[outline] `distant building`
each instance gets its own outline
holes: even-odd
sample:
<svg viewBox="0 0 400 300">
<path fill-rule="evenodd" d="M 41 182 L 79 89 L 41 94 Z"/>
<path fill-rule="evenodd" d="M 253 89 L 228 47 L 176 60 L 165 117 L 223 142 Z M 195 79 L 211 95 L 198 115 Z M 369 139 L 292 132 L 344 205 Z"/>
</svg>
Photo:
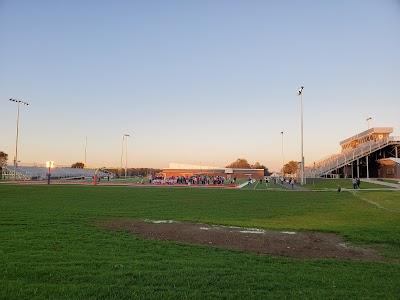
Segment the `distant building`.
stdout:
<svg viewBox="0 0 400 300">
<path fill-rule="evenodd" d="M 168 177 L 189 176 L 203 175 L 212 176 L 222 176 L 226 178 L 246 178 L 250 177 L 254 179 L 259 179 L 264 178 L 264 169 L 248 169 L 226 168 L 216 167 L 196 165 L 180 164 L 174 163 L 170 163 L 168 168 L 164 168 L 162 172 L 165 178 L 170 178 Z"/>
</svg>

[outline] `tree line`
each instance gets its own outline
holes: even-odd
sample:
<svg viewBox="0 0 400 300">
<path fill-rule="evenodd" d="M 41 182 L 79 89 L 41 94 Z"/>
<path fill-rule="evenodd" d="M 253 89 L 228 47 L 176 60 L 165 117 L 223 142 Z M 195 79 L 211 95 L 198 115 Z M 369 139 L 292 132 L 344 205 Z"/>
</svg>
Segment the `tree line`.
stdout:
<svg viewBox="0 0 400 300">
<path fill-rule="evenodd" d="M 264 176 L 267 176 L 271 174 L 266 166 L 262 165 L 258 162 L 257 162 L 253 165 L 250 164 L 246 159 L 242 158 L 239 158 L 235 161 L 225 167 L 228 168 L 232 168 L 251 169 L 264 169 Z"/>
<path fill-rule="evenodd" d="M 247 160 L 243 158 L 240 158 L 225 167 L 228 168 L 234 168 L 255 169 L 264 169 L 264 175 L 267 176 L 271 174 L 268 169 L 268 168 L 258 162 L 257 162 L 253 165 L 250 164 Z M 290 161 L 284 165 L 284 173 L 287 174 L 294 174 L 298 172 L 300 167 L 299 163 L 295 161 Z"/>
</svg>

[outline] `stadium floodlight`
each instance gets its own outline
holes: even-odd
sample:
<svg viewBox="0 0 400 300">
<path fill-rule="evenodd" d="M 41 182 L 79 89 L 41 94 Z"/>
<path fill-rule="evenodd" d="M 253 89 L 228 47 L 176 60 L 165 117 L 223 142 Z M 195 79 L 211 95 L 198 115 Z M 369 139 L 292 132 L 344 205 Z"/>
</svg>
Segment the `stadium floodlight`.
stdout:
<svg viewBox="0 0 400 300">
<path fill-rule="evenodd" d="M 50 184 L 51 172 L 51 168 L 54 168 L 54 161 L 47 161 L 46 164 L 46 168 L 48 168 L 47 181 L 48 186 Z"/>
<path fill-rule="evenodd" d="M 22 104 L 28 106 L 30 105 L 26 102 L 19 100 L 11 98 L 9 100 L 13 102 L 17 103 L 17 110 L 16 129 L 16 144 L 15 148 L 14 167 L 14 180 L 16 180 L 16 171 L 18 159 L 18 136 L 19 130 L 18 132 L 19 118 L 19 106 L 22 102 Z"/>
<path fill-rule="evenodd" d="M 300 106 L 301 124 L 301 185 L 305 184 L 304 183 L 304 164 L 303 145 L 303 118 L 302 99 L 302 94 L 304 87 L 302 86 L 298 89 L 297 94 L 299 97 L 300 95 Z"/>
<path fill-rule="evenodd" d="M 283 147 L 284 143 L 283 145 L 284 137 L 284 133 L 282 130 L 281 134 L 282 138 L 282 178 L 284 178 L 284 149 Z"/>
<path fill-rule="evenodd" d="M 87 136 L 86 134 L 85 142 L 85 146 L 84 161 L 84 168 L 88 167 L 87 166 L 87 159 L 86 161 L 87 157 Z"/>
<path fill-rule="evenodd" d="M 122 169 L 123 159 L 124 143 L 124 141 L 125 135 L 122 135 L 122 143 L 121 152 L 120 167 L 121 172 L 120 174 L 122 177 L 122 171 L 123 167 Z"/>
<path fill-rule="evenodd" d="M 126 148 L 126 152 L 125 150 L 126 154 L 125 169 L 125 180 L 127 177 L 127 164 L 128 158 L 127 143 L 127 139 L 126 139 L 125 144 Z M 127 138 L 130 137 L 130 135 L 128 134 L 124 134 L 124 137 L 128 137 Z"/>
<path fill-rule="evenodd" d="M 368 129 L 370 129 L 370 123 L 369 123 L 372 119 L 372 117 L 368 117 L 366 120 L 368 124 Z"/>
</svg>

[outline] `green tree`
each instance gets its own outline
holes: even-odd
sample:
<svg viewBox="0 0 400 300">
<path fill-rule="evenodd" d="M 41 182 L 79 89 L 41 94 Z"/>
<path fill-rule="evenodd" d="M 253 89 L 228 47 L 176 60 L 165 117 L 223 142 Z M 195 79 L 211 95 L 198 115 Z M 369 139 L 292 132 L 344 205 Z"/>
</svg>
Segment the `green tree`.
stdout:
<svg viewBox="0 0 400 300">
<path fill-rule="evenodd" d="M 284 173 L 288 174 L 292 174 L 296 173 L 299 169 L 299 163 L 294 161 L 289 161 L 288 163 L 284 165 Z"/>
<path fill-rule="evenodd" d="M 83 169 L 85 167 L 84 163 L 80 162 L 77 162 L 73 164 L 72 163 L 71 168 L 76 168 Z"/>
<path fill-rule="evenodd" d="M 246 159 L 240 158 L 234 162 L 225 167 L 228 168 L 237 168 L 250 169 L 251 167 L 251 166 Z"/>
</svg>

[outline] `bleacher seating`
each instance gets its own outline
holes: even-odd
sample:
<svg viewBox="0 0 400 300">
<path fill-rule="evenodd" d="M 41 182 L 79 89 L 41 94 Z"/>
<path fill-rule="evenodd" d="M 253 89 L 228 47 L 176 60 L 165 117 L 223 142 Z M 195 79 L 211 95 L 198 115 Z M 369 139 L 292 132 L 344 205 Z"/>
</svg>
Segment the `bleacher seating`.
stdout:
<svg viewBox="0 0 400 300">
<path fill-rule="evenodd" d="M 72 168 L 59 167 L 51 169 L 50 175 L 52 179 L 63 179 L 86 178 L 92 178 L 97 171 L 94 169 L 86 169 Z M 44 167 L 24 166 L 18 166 L 16 170 L 17 174 L 21 175 L 25 178 L 28 178 L 32 180 L 43 180 L 47 178 L 48 169 Z M 108 177 L 112 178 L 113 174 L 106 171 L 99 170 L 97 173 L 98 176 L 103 177 Z M 14 170 L 12 166 L 3 167 L 9 171 L 7 172 L 13 174 Z"/>
</svg>

